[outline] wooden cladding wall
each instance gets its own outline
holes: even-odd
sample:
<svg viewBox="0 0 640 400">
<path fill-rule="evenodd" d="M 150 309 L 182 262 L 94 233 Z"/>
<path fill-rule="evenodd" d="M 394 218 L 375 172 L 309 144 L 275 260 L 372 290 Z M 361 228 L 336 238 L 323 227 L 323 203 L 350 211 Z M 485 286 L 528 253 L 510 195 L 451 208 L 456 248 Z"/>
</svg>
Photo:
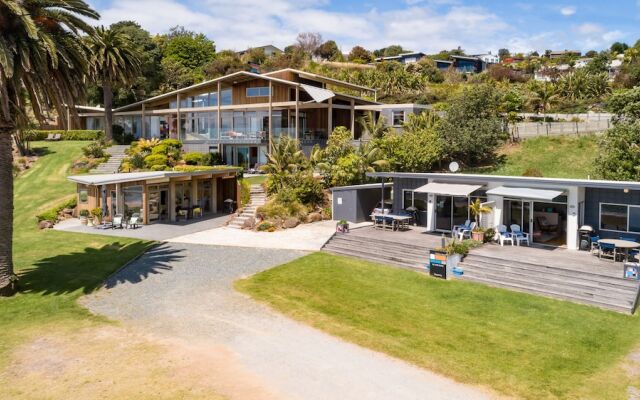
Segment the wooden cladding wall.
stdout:
<svg viewBox="0 0 640 400">
<path fill-rule="evenodd" d="M 270 77 L 285 80 L 294 82 L 298 82 L 299 80 L 296 74 L 290 71 L 279 71 L 279 72 L 272 74 L 269 75 Z"/>
<path fill-rule="evenodd" d="M 269 103 L 269 96 L 253 97 L 247 97 L 247 88 L 256 87 L 268 87 L 270 81 L 259 79 L 247 81 L 238 83 L 233 86 L 233 105 L 242 104 L 248 104 Z M 273 102 L 283 102 L 290 101 L 289 96 L 289 86 L 282 85 L 274 83 L 273 86 Z"/>
</svg>

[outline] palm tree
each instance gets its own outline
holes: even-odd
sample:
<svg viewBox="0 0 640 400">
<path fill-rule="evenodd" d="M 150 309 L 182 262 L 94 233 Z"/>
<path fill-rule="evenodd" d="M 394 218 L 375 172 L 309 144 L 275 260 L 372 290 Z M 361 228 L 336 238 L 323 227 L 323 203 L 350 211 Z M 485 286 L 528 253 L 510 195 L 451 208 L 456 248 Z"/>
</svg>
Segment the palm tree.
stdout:
<svg viewBox="0 0 640 400">
<path fill-rule="evenodd" d="M 480 199 L 477 199 L 468 206 L 471 214 L 475 217 L 476 226 L 479 226 L 480 222 L 480 218 L 482 214 L 486 214 L 492 212 L 492 207 L 489 206 L 482 203 Z"/>
<path fill-rule="evenodd" d="M 358 122 L 362 128 L 363 132 L 369 136 L 369 138 L 376 139 L 381 138 L 391 131 L 390 127 L 386 123 L 384 116 L 380 115 L 378 119 L 376 120 L 373 112 L 368 112 L 358 119 Z"/>
<path fill-rule="evenodd" d="M 16 289 L 12 255 L 13 213 L 12 137 L 25 119 L 27 102 L 38 117 L 43 109 L 53 105 L 59 115 L 64 115 L 66 106 L 75 111 L 74 101 L 81 93 L 87 71 L 87 55 L 80 35 L 94 31 L 82 18 L 98 19 L 99 15 L 82 0 L 0 0 L 0 230 L 0 295 L 12 295 Z"/>
<path fill-rule="evenodd" d="M 367 180 L 366 173 L 371 173 L 388 168 L 390 164 L 384 157 L 384 152 L 372 143 L 365 143 L 360 146 L 356 154 L 358 157 L 359 163 L 358 168 L 362 183 Z"/>
<path fill-rule="evenodd" d="M 267 163 L 260 168 L 269 175 L 270 182 L 269 189 L 273 192 L 279 192 L 284 186 L 289 175 L 307 167 L 308 162 L 297 140 L 283 135 L 274 145 L 273 151 L 267 155 Z"/>
<path fill-rule="evenodd" d="M 93 79 L 102 84 L 105 114 L 105 135 L 108 140 L 113 139 L 113 90 L 116 85 L 131 85 L 140 71 L 141 62 L 136 53 L 135 46 L 128 35 L 118 30 L 98 27 L 94 35 L 87 37 L 87 45 L 91 53 L 90 66 Z"/>
<path fill-rule="evenodd" d="M 546 123 L 546 116 L 549 109 L 558 101 L 559 95 L 557 92 L 557 89 L 555 85 L 551 83 L 546 82 L 541 85 L 536 85 L 532 88 L 533 96 L 529 101 L 534 104 L 535 108 L 543 111 L 544 119 Z"/>
</svg>

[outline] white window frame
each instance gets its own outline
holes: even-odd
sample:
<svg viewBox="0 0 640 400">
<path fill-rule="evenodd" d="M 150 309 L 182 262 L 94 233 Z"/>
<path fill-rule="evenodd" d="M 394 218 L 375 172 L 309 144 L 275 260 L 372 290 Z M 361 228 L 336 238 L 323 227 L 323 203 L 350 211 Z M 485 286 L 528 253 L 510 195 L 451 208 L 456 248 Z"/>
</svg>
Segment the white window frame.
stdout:
<svg viewBox="0 0 640 400">
<path fill-rule="evenodd" d="M 246 97 L 250 98 L 261 97 L 267 97 L 270 95 L 268 86 L 261 86 L 259 87 L 247 87 L 246 90 Z M 258 94 L 256 95 L 250 95 L 248 91 L 253 90 L 257 90 Z M 262 90 L 263 90 L 266 89 L 266 94 L 262 94 Z"/>
<path fill-rule="evenodd" d="M 406 121 L 406 111 L 404 110 L 392 110 L 391 115 L 391 122 L 392 122 L 394 127 L 401 127 Z M 395 124 L 395 113 L 402 113 L 402 123 L 400 124 Z"/>
<path fill-rule="evenodd" d="M 599 202 L 599 215 L 598 226 L 599 230 L 603 231 L 612 232 L 626 233 L 635 234 L 640 234 L 640 231 L 636 232 L 630 230 L 630 208 L 640 208 L 640 206 L 631 205 L 627 204 L 612 203 L 604 202 Z M 606 229 L 602 228 L 602 222 L 601 224 L 602 214 L 602 205 L 622 206 L 627 208 L 626 222 L 627 228 L 625 231 L 621 230 Z"/>
</svg>

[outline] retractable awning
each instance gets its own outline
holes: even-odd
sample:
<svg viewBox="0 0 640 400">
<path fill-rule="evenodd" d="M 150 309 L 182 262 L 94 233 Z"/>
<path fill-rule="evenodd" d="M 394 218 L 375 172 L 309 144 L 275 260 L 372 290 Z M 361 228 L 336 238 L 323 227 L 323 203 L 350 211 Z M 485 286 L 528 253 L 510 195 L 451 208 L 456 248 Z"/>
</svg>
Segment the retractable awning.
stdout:
<svg viewBox="0 0 640 400">
<path fill-rule="evenodd" d="M 414 190 L 414 192 L 421 193 L 430 193 L 442 195 L 461 196 L 469 196 L 473 192 L 483 187 L 481 185 L 459 184 L 455 184 L 441 183 L 431 182 Z"/>
<path fill-rule="evenodd" d="M 533 200 L 541 200 L 550 201 L 564 193 L 563 191 L 559 190 L 537 189 L 532 188 L 510 187 L 501 186 L 487 191 L 487 195 L 496 195 L 505 197 L 518 198 Z"/>
<path fill-rule="evenodd" d="M 301 87 L 313 98 L 315 102 L 320 103 L 324 102 L 326 100 L 335 96 L 335 94 L 333 91 L 304 84 L 301 84 Z"/>
</svg>

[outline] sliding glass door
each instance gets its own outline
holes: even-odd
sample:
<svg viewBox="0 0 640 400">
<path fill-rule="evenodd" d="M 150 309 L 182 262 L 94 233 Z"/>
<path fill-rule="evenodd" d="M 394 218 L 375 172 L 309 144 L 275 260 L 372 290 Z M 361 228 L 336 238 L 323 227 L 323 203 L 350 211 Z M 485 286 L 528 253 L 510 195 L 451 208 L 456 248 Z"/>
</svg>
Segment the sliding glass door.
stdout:
<svg viewBox="0 0 640 400">
<path fill-rule="evenodd" d="M 469 217 L 469 208 L 468 210 L 469 201 L 468 197 L 456 196 L 436 196 L 436 230 L 448 232 L 452 230 L 453 226 L 464 224 Z"/>
<path fill-rule="evenodd" d="M 522 231 L 528 233 L 532 232 L 531 226 L 533 221 L 532 218 L 532 202 L 527 200 L 505 199 L 504 202 L 504 207 L 503 222 L 509 230 L 511 225 L 519 225 Z"/>
</svg>

